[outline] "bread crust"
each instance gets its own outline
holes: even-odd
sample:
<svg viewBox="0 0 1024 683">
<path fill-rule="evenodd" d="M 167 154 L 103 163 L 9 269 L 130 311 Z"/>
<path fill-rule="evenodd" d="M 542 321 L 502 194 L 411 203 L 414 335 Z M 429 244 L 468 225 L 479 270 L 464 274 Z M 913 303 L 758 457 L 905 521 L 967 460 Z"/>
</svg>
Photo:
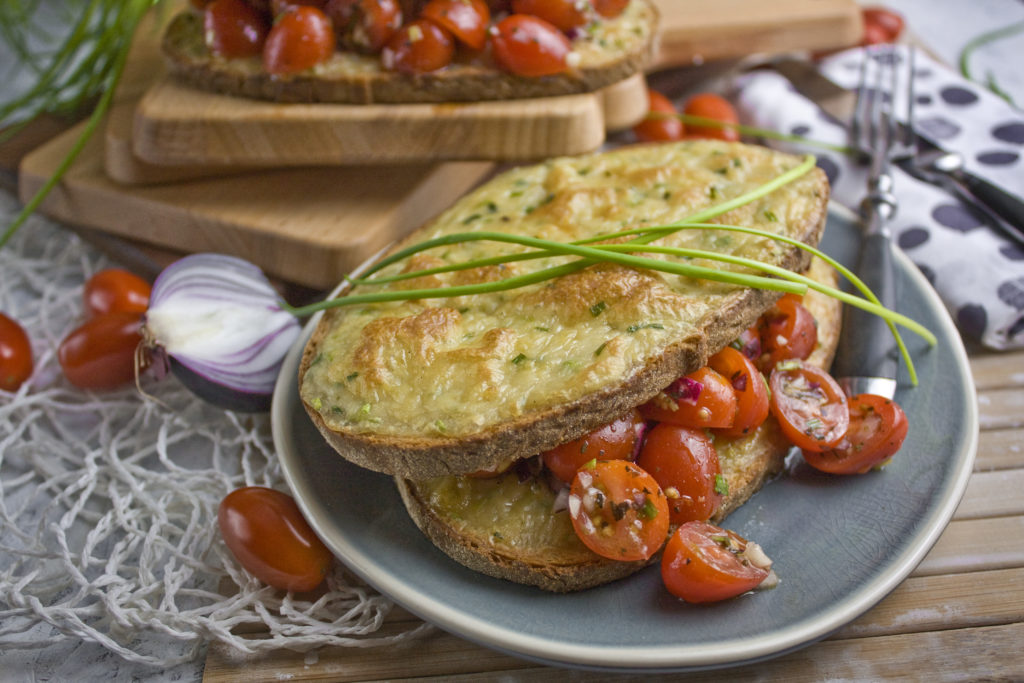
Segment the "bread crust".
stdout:
<svg viewBox="0 0 1024 683">
<path fill-rule="evenodd" d="M 483 64 L 454 64 L 437 72 L 410 76 L 385 70 L 372 62 L 378 58 L 353 59 L 356 66 L 332 66 L 288 76 L 272 76 L 248 60 L 225 60 L 212 56 L 203 41 L 203 16 L 187 10 L 174 17 L 163 36 L 162 50 L 171 73 L 190 86 L 213 92 L 279 102 L 368 104 L 375 103 L 446 103 L 535 98 L 592 92 L 621 81 L 643 70 L 651 61 L 656 49 L 655 38 L 658 12 L 648 0 L 633 0 L 643 5 L 643 15 L 649 24 L 648 39 L 628 50 L 586 60 L 572 72 L 542 77 L 520 77 Z"/>
</svg>

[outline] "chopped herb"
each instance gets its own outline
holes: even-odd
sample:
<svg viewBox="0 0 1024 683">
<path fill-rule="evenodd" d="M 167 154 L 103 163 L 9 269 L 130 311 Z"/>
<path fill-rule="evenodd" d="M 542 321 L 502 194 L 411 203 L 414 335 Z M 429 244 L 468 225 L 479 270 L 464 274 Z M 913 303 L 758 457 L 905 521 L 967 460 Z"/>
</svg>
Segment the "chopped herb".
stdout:
<svg viewBox="0 0 1024 683">
<path fill-rule="evenodd" d="M 312 406 L 315 410 L 319 412 L 322 407 L 322 401 L 320 397 L 315 397 L 312 402 Z"/>
<path fill-rule="evenodd" d="M 527 359 L 527 355 L 520 353 L 515 357 L 511 360 L 511 364 L 518 365 Z"/>
<path fill-rule="evenodd" d="M 612 512 L 613 516 L 616 521 L 621 521 L 632 506 L 630 501 L 624 501 L 612 504 Z"/>
<path fill-rule="evenodd" d="M 511 192 L 509 196 L 512 198 L 516 198 L 521 196 L 523 195 L 523 191 L 522 190 L 519 190 Z"/>
<path fill-rule="evenodd" d="M 498 541 L 503 540 L 503 536 L 501 532 L 497 531 L 496 531 L 492 533 L 492 537 L 493 539 Z"/>
<path fill-rule="evenodd" d="M 658 323 L 649 323 L 645 324 L 637 324 L 631 325 L 627 327 L 627 332 L 631 334 L 643 329 L 652 329 L 663 330 L 665 329 L 663 325 Z"/>
<path fill-rule="evenodd" d="M 729 491 L 728 487 L 728 483 L 724 476 L 720 474 L 715 475 L 714 491 L 720 495 L 727 496 Z"/>
<path fill-rule="evenodd" d="M 592 470 L 596 468 L 596 462 L 597 462 L 596 458 L 588 461 L 582 466 L 582 469 Z"/>
<path fill-rule="evenodd" d="M 318 364 L 324 360 L 324 355 L 321 351 L 321 353 L 318 353 L 310 364 L 311 367 Z"/>
<path fill-rule="evenodd" d="M 346 381 L 347 381 L 351 382 L 359 376 L 359 372 L 354 372 L 348 375 L 347 374 Z"/>
<path fill-rule="evenodd" d="M 806 428 L 806 434 L 812 435 L 816 432 L 821 430 L 824 426 L 823 422 L 820 418 L 816 417 L 812 417 L 807 420 L 805 424 Z"/>
<path fill-rule="evenodd" d="M 489 201 L 484 205 L 489 213 L 495 213 L 499 210 L 497 204 L 493 201 Z"/>
<path fill-rule="evenodd" d="M 535 330 L 543 332 L 550 332 L 550 330 L 548 327 L 540 326 L 535 326 Z"/>
<path fill-rule="evenodd" d="M 770 210 L 765 210 L 764 215 L 766 219 L 773 222 L 778 220 L 776 215 Z"/>
<path fill-rule="evenodd" d="M 658 514 L 657 506 L 648 498 L 645 497 L 645 501 L 643 507 L 639 510 L 639 515 L 645 519 L 652 520 L 656 518 Z"/>
<path fill-rule="evenodd" d="M 447 429 L 445 423 L 439 419 L 434 422 L 434 426 L 437 431 L 442 433 L 446 433 Z"/>
<path fill-rule="evenodd" d="M 710 199 L 717 199 L 719 196 L 719 192 L 716 186 L 711 186 L 708 190 L 708 195 Z"/>
<path fill-rule="evenodd" d="M 734 158 L 732 161 L 732 165 L 735 167 L 740 167 L 742 164 L 742 160 L 739 158 Z"/>
<path fill-rule="evenodd" d="M 482 216 L 478 214 L 473 214 L 462 220 L 462 225 L 466 225 L 480 218 Z"/>
<path fill-rule="evenodd" d="M 723 175 L 724 175 L 728 173 L 728 167 L 722 167 L 724 168 L 717 169 L 713 172 Z"/>
<path fill-rule="evenodd" d="M 603 301 L 601 301 L 589 307 L 590 313 L 595 317 L 599 316 L 607 308 L 607 304 Z"/>
<path fill-rule="evenodd" d="M 600 356 L 604 350 L 607 345 L 608 342 L 604 342 L 594 351 L 594 356 Z"/>
<path fill-rule="evenodd" d="M 336 405 L 335 405 L 331 407 L 331 412 L 337 415 L 339 415 L 343 414 L 343 410 L 340 406 Z"/>
</svg>

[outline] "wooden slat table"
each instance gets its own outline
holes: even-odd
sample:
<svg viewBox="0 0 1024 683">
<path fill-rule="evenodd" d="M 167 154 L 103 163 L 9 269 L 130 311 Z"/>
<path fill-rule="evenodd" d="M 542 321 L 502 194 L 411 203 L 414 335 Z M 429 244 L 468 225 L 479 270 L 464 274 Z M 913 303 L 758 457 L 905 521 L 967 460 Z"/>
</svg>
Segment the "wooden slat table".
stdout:
<svg viewBox="0 0 1024 683">
<path fill-rule="evenodd" d="M 978 391 L 981 432 L 975 468 L 962 501 L 945 532 L 914 572 L 881 603 L 825 640 L 786 656 L 754 665 L 687 676 L 686 681 L 755 680 L 819 681 L 823 679 L 874 680 L 897 678 L 944 680 L 1024 680 L 1024 353 L 973 353 L 970 363 Z M 208 655 L 204 678 L 206 682 L 304 680 L 361 681 L 404 678 L 418 681 L 471 679 L 475 680 L 616 681 L 626 677 L 545 667 L 487 649 L 439 631 L 400 649 L 365 649 L 325 648 L 312 655 L 281 651 L 240 661 L 223 648 L 213 645 Z M 396 608 L 385 627 L 387 631 L 406 630 L 419 620 Z"/>
</svg>

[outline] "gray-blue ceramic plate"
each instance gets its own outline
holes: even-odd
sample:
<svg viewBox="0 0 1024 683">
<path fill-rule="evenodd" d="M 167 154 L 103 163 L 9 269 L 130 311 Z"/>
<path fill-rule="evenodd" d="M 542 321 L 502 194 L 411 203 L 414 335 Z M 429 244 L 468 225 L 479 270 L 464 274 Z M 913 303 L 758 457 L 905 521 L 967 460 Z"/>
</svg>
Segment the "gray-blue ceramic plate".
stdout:
<svg viewBox="0 0 1024 683">
<path fill-rule="evenodd" d="M 944 529 L 962 495 L 974 458 L 978 432 L 975 393 L 964 348 L 940 301 L 911 261 L 898 257 L 899 309 L 929 327 L 940 339 L 931 349 L 908 333 L 921 385 L 912 389 L 905 378 L 896 397 L 909 416 L 910 434 L 897 458 L 883 471 L 844 479 L 817 473 L 793 457 L 787 472 L 762 490 L 727 520 L 726 526 L 761 544 L 773 559 L 782 583 L 776 588 L 713 605 L 693 606 L 672 598 L 662 586 L 657 566 L 613 584 L 573 594 L 558 595 L 480 575 L 455 563 L 425 539 L 406 514 L 391 478 L 350 465 L 328 446 L 307 417 L 297 396 L 296 373 L 302 347 L 316 321 L 312 321 L 287 359 L 275 391 L 272 418 L 275 444 L 288 482 L 313 527 L 348 567 L 384 594 L 420 617 L 466 639 L 532 660 L 558 665 L 606 670 L 669 671 L 720 667 L 768 659 L 817 641 L 872 607 L 913 570 Z M 823 248 L 848 263 L 856 250 L 857 228 L 849 212 L 832 210 Z"/>
</svg>

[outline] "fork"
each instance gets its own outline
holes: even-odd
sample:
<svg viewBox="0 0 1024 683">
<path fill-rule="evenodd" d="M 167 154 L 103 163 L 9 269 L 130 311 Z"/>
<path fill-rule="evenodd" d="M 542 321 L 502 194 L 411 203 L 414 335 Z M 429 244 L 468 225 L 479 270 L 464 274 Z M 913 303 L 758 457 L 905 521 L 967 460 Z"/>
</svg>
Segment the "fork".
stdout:
<svg viewBox="0 0 1024 683">
<path fill-rule="evenodd" d="M 889 224 L 897 209 L 891 165 L 913 158 L 916 152 L 916 140 L 913 129 L 914 77 L 914 49 L 908 50 L 907 65 L 892 45 L 876 45 L 864 49 L 856 102 L 849 132 L 850 144 L 869 160 L 868 191 L 861 204 L 862 236 L 856 273 L 875 293 L 884 307 L 892 309 L 896 298 L 892 237 Z M 892 398 L 896 391 L 899 351 L 894 336 L 883 319 L 854 307 L 846 305 L 843 318 L 843 333 L 832 369 L 833 374 L 847 395 L 870 393 Z M 900 126 L 896 111 L 898 102 L 905 106 L 905 124 Z"/>
</svg>

